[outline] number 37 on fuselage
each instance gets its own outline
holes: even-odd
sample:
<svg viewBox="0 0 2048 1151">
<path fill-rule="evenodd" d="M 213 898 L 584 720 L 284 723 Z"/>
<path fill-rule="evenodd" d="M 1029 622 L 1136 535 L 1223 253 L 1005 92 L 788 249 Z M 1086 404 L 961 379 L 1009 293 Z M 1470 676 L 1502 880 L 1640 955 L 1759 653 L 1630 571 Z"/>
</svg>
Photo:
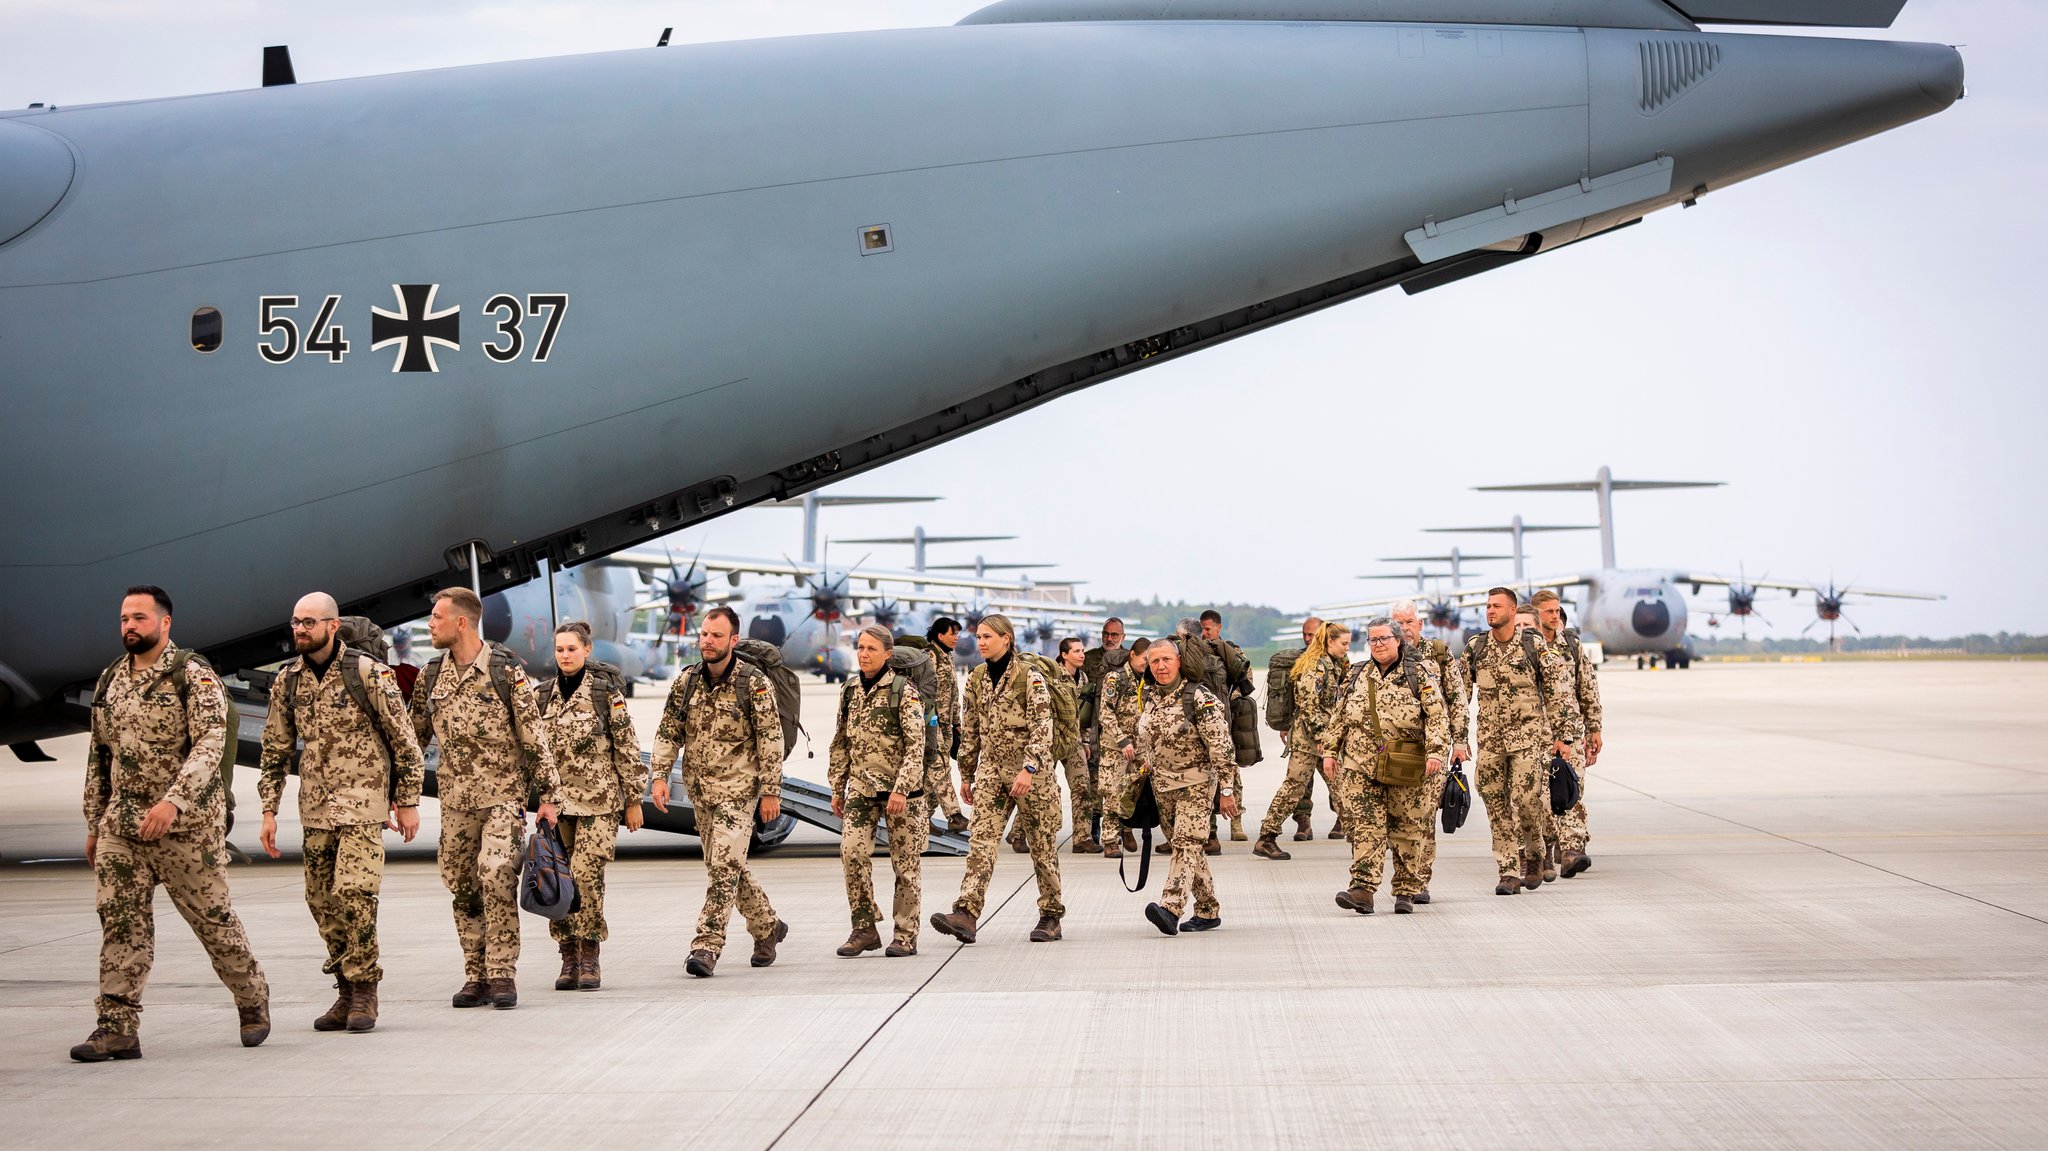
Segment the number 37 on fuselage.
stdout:
<svg viewBox="0 0 2048 1151">
<path fill-rule="evenodd" d="M 372 352 L 396 348 L 391 372 L 439 372 L 436 348 L 452 354 L 462 352 L 462 305 L 438 306 L 439 284 L 392 284 L 396 307 L 371 306 L 368 317 Z M 323 358 L 330 364 L 344 364 L 351 350 L 342 294 L 310 295 L 259 295 L 256 304 L 256 348 L 263 362 L 282 365 L 300 357 Z M 488 297 L 478 312 L 490 335 L 477 344 L 490 362 L 504 364 L 526 359 L 535 365 L 548 362 L 568 310 L 567 293 L 530 293 L 523 296 L 502 291 Z M 532 321 L 533 338 L 529 341 L 527 321 Z M 311 321 L 301 323 L 310 311 Z"/>
</svg>

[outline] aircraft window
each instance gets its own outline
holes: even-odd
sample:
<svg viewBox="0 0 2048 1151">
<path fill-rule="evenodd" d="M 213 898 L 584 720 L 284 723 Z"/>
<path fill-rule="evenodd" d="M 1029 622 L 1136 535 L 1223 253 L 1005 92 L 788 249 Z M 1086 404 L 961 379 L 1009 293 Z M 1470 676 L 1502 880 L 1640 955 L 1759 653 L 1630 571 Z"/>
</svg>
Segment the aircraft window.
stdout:
<svg viewBox="0 0 2048 1151">
<path fill-rule="evenodd" d="M 193 349 L 204 354 L 214 352 L 221 346 L 223 334 L 223 321 L 221 313 L 213 307 L 200 307 L 191 316 L 191 341 Z"/>
<path fill-rule="evenodd" d="M 864 227 L 860 231 L 860 252 L 863 256 L 893 251 L 893 239 L 891 226 L 885 224 Z"/>
</svg>

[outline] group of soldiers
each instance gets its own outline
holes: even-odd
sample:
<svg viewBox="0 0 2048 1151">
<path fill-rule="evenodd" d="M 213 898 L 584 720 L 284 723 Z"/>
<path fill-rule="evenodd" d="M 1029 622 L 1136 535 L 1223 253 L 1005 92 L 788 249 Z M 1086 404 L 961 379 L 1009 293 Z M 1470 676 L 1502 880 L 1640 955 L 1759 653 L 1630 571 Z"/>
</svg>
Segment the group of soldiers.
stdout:
<svg viewBox="0 0 2048 1151">
<path fill-rule="evenodd" d="M 530 818 L 560 837 L 581 902 L 549 927 L 562 955 L 557 991 L 600 988 L 605 874 L 621 828 L 638 829 L 643 795 L 665 813 L 677 761 L 703 846 L 707 890 L 683 969 L 697 978 L 714 975 L 735 907 L 752 937 L 751 966 L 769 967 L 790 930 L 746 865 L 754 826 L 780 817 L 782 727 L 769 674 L 738 652 L 738 615 L 723 606 L 710 610 L 698 633 L 700 658 L 674 680 L 646 762 L 618 681 L 591 658 L 588 626 L 568 622 L 555 633 L 556 677 L 534 684 L 512 652 L 481 638 L 482 601 L 467 588 L 438 593 L 427 626 L 436 653 L 406 697 L 395 669 L 344 639 L 336 600 L 317 591 L 300 599 L 289 621 L 296 655 L 276 673 L 261 748 L 262 847 L 273 857 L 286 776 L 297 769 L 306 897 L 339 995 L 311 1025 L 323 1033 L 372 1031 L 378 1018 L 378 901 L 387 829 L 409 842 L 418 834 L 425 747 L 438 740 L 439 862 L 465 964 L 452 1007 L 516 1007 L 520 876 Z M 1218 818 L 1242 840 L 1241 767 L 1256 761 L 1256 734 L 1243 731 L 1253 686 L 1248 663 L 1210 611 L 1166 638 L 1125 645 L 1122 621 L 1107 621 L 1101 648 L 1063 642 L 1057 662 L 1019 651 L 1011 622 L 991 614 L 974 625 L 981 662 L 960 688 L 953 655 L 962 625 L 940 618 L 920 643 L 871 625 L 855 637 L 860 674 L 843 685 L 828 767 L 853 930 L 838 955 L 915 956 L 922 915 L 921 861 L 936 804 L 971 843 L 958 897 L 930 925 L 973 944 L 1004 830 L 1032 860 L 1038 895 L 1033 943 L 1062 939 L 1060 771 L 1067 776 L 1076 851 L 1115 858 L 1138 848 L 1130 828 L 1162 827 L 1170 874 L 1145 918 L 1168 936 L 1222 925 L 1207 856 L 1219 851 Z M 1385 855 L 1392 849 L 1397 913 L 1427 901 L 1443 766 L 1465 759 L 1468 701 L 1478 700 L 1478 770 L 1504 895 L 1589 866 L 1583 805 L 1553 820 L 1541 792 L 1548 750 L 1580 772 L 1600 754 L 1598 685 L 1554 595 L 1524 606 L 1498 588 L 1486 607 L 1490 631 L 1455 660 L 1441 641 L 1422 641 L 1412 604 L 1367 626 L 1368 660 L 1352 666 L 1346 629 L 1311 619 L 1286 678 L 1294 701 L 1287 775 L 1262 824 L 1255 854 L 1287 860 L 1275 837 L 1320 771 L 1354 850 L 1341 906 L 1369 915 Z M 170 643 L 171 597 L 144 584 L 122 599 L 123 656 L 104 672 L 95 698 L 84 807 L 103 934 L 96 1029 L 70 1055 L 83 1063 L 138 1058 L 141 998 L 155 949 L 151 902 L 161 883 L 237 1002 L 241 1043 L 257 1047 L 270 1033 L 268 986 L 230 901 L 226 873 L 226 770 L 234 751 L 234 711 L 219 678 L 199 655 Z M 871 868 L 877 832 L 886 833 L 894 877 L 890 938 L 884 946 Z M 920 646 L 932 661 L 935 701 L 893 665 L 898 642 Z"/>
</svg>

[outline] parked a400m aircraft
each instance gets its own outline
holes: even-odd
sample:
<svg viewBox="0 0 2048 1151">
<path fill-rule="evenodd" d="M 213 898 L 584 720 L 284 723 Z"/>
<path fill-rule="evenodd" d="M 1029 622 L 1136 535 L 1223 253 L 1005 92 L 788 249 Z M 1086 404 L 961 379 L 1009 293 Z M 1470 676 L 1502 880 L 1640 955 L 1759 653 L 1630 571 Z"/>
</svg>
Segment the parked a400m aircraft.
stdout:
<svg viewBox="0 0 2048 1151">
<path fill-rule="evenodd" d="M 1102 380 L 1386 287 L 1424 290 L 1625 226 L 1648 214 L 1942 110 L 1962 94 L 1962 60 L 1945 45 L 1701 31 L 1718 18 L 1885 26 L 1898 0 L 1369 0 L 1184 2 L 1007 0 L 950 27 L 652 49 L 0 115 L 0 491 L 0 680 L 7 742 L 81 726 L 78 702 L 110 652 L 108 614 L 122 587 L 142 579 L 176 589 L 178 638 L 233 670 L 281 656 L 283 607 L 314 586 L 386 624 L 423 615 L 432 589 L 472 578 L 487 592 L 532 577 L 543 560 L 569 567 L 743 505 L 804 492 Z M 379 412 L 377 437 L 331 435 L 337 412 Z"/>
</svg>

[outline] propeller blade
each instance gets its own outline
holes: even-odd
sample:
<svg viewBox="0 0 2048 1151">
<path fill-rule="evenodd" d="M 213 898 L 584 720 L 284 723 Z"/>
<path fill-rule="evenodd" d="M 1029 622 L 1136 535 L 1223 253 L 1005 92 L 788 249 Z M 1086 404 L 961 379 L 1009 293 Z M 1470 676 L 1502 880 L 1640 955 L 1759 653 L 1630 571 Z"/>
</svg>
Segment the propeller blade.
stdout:
<svg viewBox="0 0 2048 1151">
<path fill-rule="evenodd" d="M 1808 623 L 1806 627 L 1801 629 L 1800 635 L 1805 636 L 1821 620 L 1817 617 Z"/>
<path fill-rule="evenodd" d="M 1853 632 L 1860 637 L 1860 629 L 1851 618 L 1843 614 L 1841 617 L 1842 622 L 1846 623 L 1851 627 Z"/>
</svg>

